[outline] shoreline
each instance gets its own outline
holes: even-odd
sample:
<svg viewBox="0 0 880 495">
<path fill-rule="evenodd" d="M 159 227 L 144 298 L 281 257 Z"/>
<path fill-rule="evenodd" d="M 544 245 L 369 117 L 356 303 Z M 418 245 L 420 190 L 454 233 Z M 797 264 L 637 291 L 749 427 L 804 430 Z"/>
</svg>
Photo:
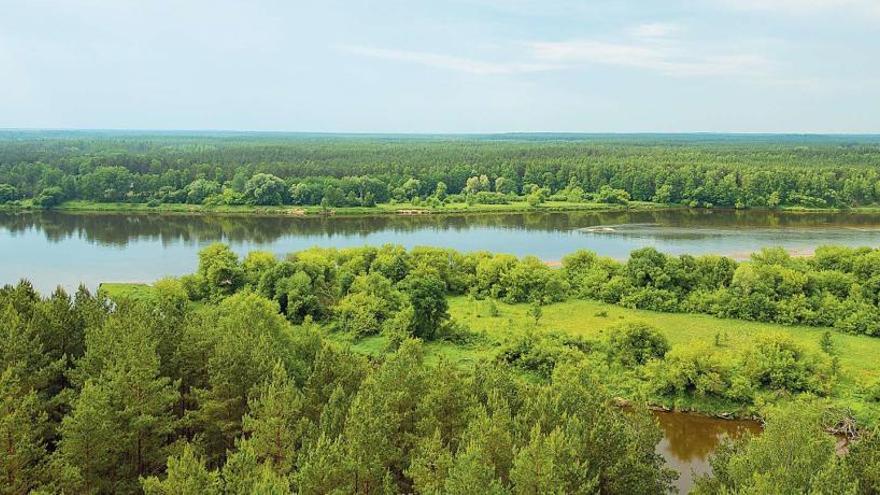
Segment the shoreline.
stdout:
<svg viewBox="0 0 880 495">
<path fill-rule="evenodd" d="M 718 212 L 754 211 L 771 213 L 806 214 L 880 213 L 880 205 L 845 208 L 821 208 L 783 207 L 774 209 L 757 207 L 744 209 L 726 208 L 698 208 L 675 204 L 664 204 L 648 202 L 631 202 L 625 205 L 593 202 L 576 203 L 548 201 L 533 208 L 524 201 L 500 205 L 470 205 L 458 203 L 440 207 L 415 206 L 407 203 L 392 204 L 386 203 L 370 207 L 343 207 L 324 209 L 319 206 L 255 206 L 245 205 L 223 206 L 210 206 L 180 203 L 166 204 L 152 207 L 145 203 L 103 203 L 73 200 L 51 208 L 28 205 L 14 204 L 0 205 L 0 212 L 18 213 L 39 212 L 144 214 L 209 215 L 308 218 L 361 217 L 376 216 L 380 217 L 434 215 L 470 215 L 515 213 L 614 212 L 669 211 L 682 210 L 707 213 Z"/>
<path fill-rule="evenodd" d="M 394 204 L 382 204 L 371 207 L 343 207 L 323 209 L 319 206 L 297 206 L 293 205 L 273 206 L 249 206 L 245 205 L 225 206 L 211 206 L 177 203 L 151 207 L 144 203 L 105 203 L 69 201 L 52 208 L 45 208 L 29 205 L 0 205 L 0 212 L 20 213 L 25 212 L 105 213 L 155 214 L 210 215 L 312 218 L 356 217 L 379 216 L 383 217 L 396 216 L 411 216 L 452 214 L 459 215 L 515 213 L 584 212 L 683 210 L 689 208 L 678 205 L 667 205 L 644 202 L 633 202 L 627 205 L 621 205 L 587 202 L 583 203 L 547 202 L 536 207 L 531 207 L 525 202 L 514 202 L 503 205 L 469 205 L 458 203 L 438 208 L 415 206 L 406 203 Z"/>
</svg>

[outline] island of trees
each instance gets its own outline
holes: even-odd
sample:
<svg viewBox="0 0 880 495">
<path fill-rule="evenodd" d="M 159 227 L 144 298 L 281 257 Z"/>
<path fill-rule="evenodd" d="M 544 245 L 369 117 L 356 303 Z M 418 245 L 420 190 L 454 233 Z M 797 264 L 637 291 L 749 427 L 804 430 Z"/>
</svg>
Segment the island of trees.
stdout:
<svg viewBox="0 0 880 495">
<path fill-rule="evenodd" d="M 60 289 L 43 298 L 26 282 L 0 289 L 0 493 L 145 493 L 149 494 L 352 493 L 473 493 L 475 488 L 497 494 L 572 493 L 665 493 L 675 477 L 654 449 L 661 435 L 646 406 L 681 403 L 697 410 L 761 415 L 766 424 L 763 433 L 726 443 L 712 459 L 713 473 L 696 481 L 695 493 L 877 493 L 880 488 L 880 436 L 875 433 L 880 387 L 856 373 L 858 355 L 875 344 L 873 327 L 852 323 L 849 316 L 877 308 L 869 290 L 876 250 L 824 248 L 813 259 L 795 260 L 769 249 L 740 264 L 721 257 L 667 257 L 652 250 L 637 251 L 623 264 L 580 251 L 566 258 L 561 269 L 551 269 L 534 259 L 429 248 L 406 250 L 398 246 L 305 250 L 281 258 L 255 251 L 242 259 L 221 243 L 202 250 L 196 273 L 146 286 L 106 286 L 95 295 L 83 288 L 71 296 Z M 712 340 L 684 339 L 656 326 L 668 312 L 702 312 L 787 324 L 739 343 L 736 335 L 715 334 Z M 608 300 L 592 320 L 608 322 L 598 331 L 575 334 L 545 328 L 560 306 L 579 303 L 582 297 Z M 789 320 L 790 308 L 815 305 L 816 320 Z M 655 310 L 653 321 L 612 317 L 618 311 Z M 809 325 L 835 325 L 833 330 L 814 331 Z M 489 320 L 492 331 L 478 328 L 481 319 Z"/>
<path fill-rule="evenodd" d="M 533 208 L 545 203 L 574 209 L 580 204 L 622 205 L 632 202 L 707 208 L 841 208 L 874 206 L 880 203 L 880 141 L 870 137 L 798 137 L 768 139 L 739 136 L 516 136 L 356 137 L 256 134 L 163 134 L 7 131 L 0 134 L 0 204 L 12 208 L 100 208 L 123 207 L 168 208 L 174 205 L 196 205 L 209 208 L 287 206 L 315 210 L 365 208 L 394 204 L 414 208 L 436 209 L 515 204 Z"/>
</svg>

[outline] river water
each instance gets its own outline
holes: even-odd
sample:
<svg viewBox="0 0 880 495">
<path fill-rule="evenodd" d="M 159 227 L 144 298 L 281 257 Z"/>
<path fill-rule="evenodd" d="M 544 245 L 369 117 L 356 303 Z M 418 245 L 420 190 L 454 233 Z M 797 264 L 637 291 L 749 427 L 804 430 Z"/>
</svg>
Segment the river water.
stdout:
<svg viewBox="0 0 880 495">
<path fill-rule="evenodd" d="M 102 282 L 118 281 L 149 282 L 166 275 L 180 275 L 194 271 L 197 251 L 211 242 L 224 241 L 241 254 L 258 248 L 280 254 L 315 246 L 358 246 L 367 244 L 436 245 L 465 251 L 484 250 L 534 256 L 552 262 L 577 249 L 589 249 L 606 256 L 625 260 L 631 250 L 650 245 L 672 254 L 718 253 L 743 258 L 760 247 L 777 245 L 805 255 L 821 244 L 880 245 L 880 214 L 756 212 L 671 210 L 654 212 L 622 212 L 530 213 L 478 215 L 427 215 L 368 217 L 257 217 L 213 215 L 97 214 L 50 212 L 0 213 L 0 285 L 28 277 L 40 291 L 52 290 L 57 283 L 71 289 L 81 282 L 93 288 Z"/>
<path fill-rule="evenodd" d="M 46 212 L 0 213 L 0 285 L 27 278 L 41 291 L 48 292 L 59 284 L 71 290 L 82 282 L 94 290 L 101 281 L 149 282 L 166 275 L 181 275 L 195 270 L 198 250 L 215 241 L 228 243 L 240 254 L 259 248 L 281 254 L 314 246 L 340 247 L 394 243 L 409 247 L 424 245 L 449 247 L 464 251 L 484 250 L 534 256 L 552 262 L 577 249 L 587 249 L 622 260 L 634 249 L 650 246 L 671 254 L 723 254 L 742 259 L 763 246 L 781 246 L 797 254 L 808 254 L 819 245 L 880 246 L 880 214 L 670 210 L 653 212 L 616 212 L 532 213 L 477 215 L 429 215 L 366 217 L 258 217 L 209 215 L 114 214 Z M 693 475 L 708 472 L 708 457 L 724 435 L 736 436 L 745 431 L 758 431 L 757 423 L 728 421 L 683 414 L 656 413 L 665 436 L 657 448 L 671 466 L 682 473 L 677 485 L 684 494 L 693 484 Z"/>
</svg>

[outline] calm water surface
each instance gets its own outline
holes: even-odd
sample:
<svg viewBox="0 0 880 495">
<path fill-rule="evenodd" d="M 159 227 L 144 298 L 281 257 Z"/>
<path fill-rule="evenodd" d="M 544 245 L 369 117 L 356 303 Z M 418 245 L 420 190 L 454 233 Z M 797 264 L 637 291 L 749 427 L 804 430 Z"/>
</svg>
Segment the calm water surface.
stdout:
<svg viewBox="0 0 880 495">
<path fill-rule="evenodd" d="M 314 246 L 340 247 L 394 243 L 406 246 L 429 245 L 449 247 L 464 251 L 484 250 L 536 256 L 552 262 L 575 250 L 586 249 L 623 260 L 631 250 L 650 245 L 672 254 L 718 253 L 743 258 L 758 248 L 778 245 L 799 253 L 808 253 L 818 245 L 829 244 L 880 246 L 880 214 L 827 213 L 823 214 L 677 210 L 656 212 L 554 213 L 528 213 L 480 215 L 432 215 L 380 217 L 259 217 L 143 214 L 96 214 L 49 212 L 0 213 L 0 285 L 28 277 L 39 290 L 52 290 L 57 283 L 71 289 L 81 282 L 92 288 L 105 281 L 151 281 L 166 275 L 180 275 L 195 270 L 197 250 L 217 240 L 230 244 L 239 254 L 259 248 L 281 254 Z"/>
<path fill-rule="evenodd" d="M 719 419 L 693 414 L 666 412 L 655 412 L 664 436 L 656 449 L 665 459 L 668 465 L 681 473 L 676 485 L 680 493 L 688 493 L 697 477 L 710 472 L 709 457 L 725 437 L 737 438 L 747 432 L 758 434 L 761 430 L 759 423 L 752 421 Z"/>
</svg>

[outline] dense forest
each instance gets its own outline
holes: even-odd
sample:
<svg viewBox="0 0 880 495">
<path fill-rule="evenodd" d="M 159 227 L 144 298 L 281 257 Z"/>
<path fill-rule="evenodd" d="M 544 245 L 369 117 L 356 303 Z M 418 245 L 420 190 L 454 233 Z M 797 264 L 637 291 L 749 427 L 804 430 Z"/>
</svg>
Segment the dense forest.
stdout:
<svg viewBox="0 0 880 495">
<path fill-rule="evenodd" d="M 0 135 L 0 203 L 50 208 L 68 200 L 115 203 L 227 205 L 320 205 L 326 208 L 365 207 L 392 202 L 435 207 L 448 203 L 499 204 L 526 199 L 533 205 L 546 201 L 624 203 L 632 200 L 700 207 L 750 208 L 803 207 L 849 207 L 880 204 L 880 141 L 870 136 L 831 137 L 803 136 L 778 137 L 707 135 L 582 136 L 571 135 L 425 136 L 335 136 L 331 135 L 126 133 L 6 131 Z"/>
<path fill-rule="evenodd" d="M 397 249 L 296 253 L 283 262 L 258 252 L 241 261 L 220 244 L 202 252 L 198 271 L 190 277 L 157 281 L 148 297 L 107 299 L 81 288 L 72 298 L 61 289 L 43 299 L 25 282 L 0 289 L 0 390 L 0 493 L 278 494 L 283 493 L 473 493 L 475 486 L 494 494 L 581 493 L 662 493 L 670 490 L 674 476 L 654 450 L 661 434 L 640 400 L 623 407 L 607 388 L 609 378 L 621 369 L 661 366 L 671 352 L 664 340 L 648 326 L 621 326 L 603 342 L 568 341 L 530 355 L 527 348 L 503 347 L 494 359 L 463 365 L 427 358 L 426 345 L 444 339 L 462 344 L 477 338 L 448 317 L 444 294 L 467 286 L 467 273 L 460 278 L 434 271 L 436 256 L 455 258 L 445 251 L 403 252 Z M 767 411 L 765 432 L 727 443 L 712 460 L 715 475 L 698 479 L 695 493 L 877 493 L 880 488 L 880 437 L 866 429 L 840 455 L 830 434 L 828 411 L 815 398 L 835 375 L 828 358 L 808 354 L 782 341 L 761 341 L 736 380 L 780 394 L 786 390 L 811 390 Z M 390 334 L 388 347 L 378 356 L 365 357 L 329 338 L 338 333 L 357 335 L 375 330 Z M 528 372 L 530 359 L 544 364 Z M 696 388 L 711 382 L 705 375 Z"/>
</svg>

